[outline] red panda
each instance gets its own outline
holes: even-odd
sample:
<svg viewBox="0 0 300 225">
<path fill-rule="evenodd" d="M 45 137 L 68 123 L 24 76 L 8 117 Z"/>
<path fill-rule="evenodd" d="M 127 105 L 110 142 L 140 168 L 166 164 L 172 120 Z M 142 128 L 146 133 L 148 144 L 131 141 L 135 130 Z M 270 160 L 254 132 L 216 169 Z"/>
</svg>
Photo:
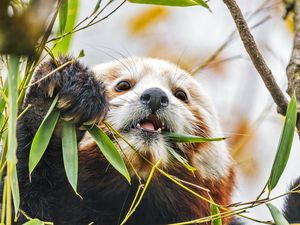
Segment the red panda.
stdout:
<svg viewBox="0 0 300 225">
<path fill-rule="evenodd" d="M 176 143 L 164 137 L 163 132 L 167 131 L 207 137 L 221 137 L 222 134 L 216 113 L 208 97 L 201 86 L 189 73 L 166 61 L 149 58 L 130 58 L 99 65 L 92 70 L 76 61 L 42 80 L 39 80 L 57 67 L 53 60 L 43 63 L 36 72 L 32 82 L 36 82 L 29 90 L 21 110 L 32 105 L 18 122 L 17 136 L 18 140 L 17 163 L 21 200 L 19 208 L 32 218 L 38 218 L 44 221 L 52 221 L 56 225 L 81 225 L 86 224 L 109 225 L 120 224 L 127 213 L 141 183 L 145 183 L 152 167 L 149 162 L 154 164 L 160 161 L 160 169 L 182 181 L 193 191 L 207 199 L 211 199 L 216 203 L 225 207 L 231 204 L 235 181 L 234 165 L 225 142 L 216 142 L 191 144 L 185 143 Z M 139 205 L 126 224 L 137 225 L 162 225 L 194 220 L 210 215 L 210 203 L 189 192 L 156 171 Z M 57 105 L 61 118 L 57 125 L 50 142 L 44 155 L 29 179 L 28 160 L 31 142 L 56 94 L 59 99 Z M 62 158 L 61 134 L 61 120 L 69 120 L 76 124 L 79 150 L 78 197 L 67 181 Z M 132 181 L 130 185 L 107 161 L 94 141 L 82 127 L 87 123 L 95 123 L 106 131 L 119 149 L 130 173 Z M 187 160 L 192 167 L 197 169 L 193 172 L 189 171 L 168 152 L 170 147 Z M 136 149 L 134 150 L 120 138 L 115 140 L 102 122 L 107 122 L 122 134 L 127 141 Z M 23 224 L 27 220 L 21 214 L 16 224 Z M 66 57 L 59 60 L 61 65 L 71 59 Z M 222 224 L 227 225 L 232 221 L 225 217 Z"/>
</svg>

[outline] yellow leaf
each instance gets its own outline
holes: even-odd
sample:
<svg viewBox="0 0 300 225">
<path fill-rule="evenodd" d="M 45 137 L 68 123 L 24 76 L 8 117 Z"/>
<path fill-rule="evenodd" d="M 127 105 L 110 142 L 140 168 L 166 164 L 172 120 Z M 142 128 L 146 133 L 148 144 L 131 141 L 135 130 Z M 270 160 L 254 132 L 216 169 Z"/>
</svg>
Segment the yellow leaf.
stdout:
<svg viewBox="0 0 300 225">
<path fill-rule="evenodd" d="M 291 33 L 294 33 L 294 23 L 293 19 L 294 17 L 294 13 L 290 12 L 286 19 L 285 18 L 285 23 Z"/>
<path fill-rule="evenodd" d="M 149 7 L 145 10 L 139 13 L 129 20 L 129 32 L 134 35 L 140 35 L 152 27 L 155 27 L 156 24 L 161 21 L 165 20 L 169 15 L 170 14 L 167 8 L 162 7 L 158 6 L 151 6 L 153 7 Z"/>
<path fill-rule="evenodd" d="M 259 172 L 260 168 L 257 162 L 254 158 L 255 142 L 256 138 L 255 137 L 255 130 L 248 119 L 241 117 L 236 124 L 234 128 L 234 133 L 240 135 L 233 135 L 229 140 L 229 145 L 231 150 L 231 154 L 237 164 L 237 167 L 241 170 L 243 174 L 249 178 L 254 178 Z"/>
</svg>

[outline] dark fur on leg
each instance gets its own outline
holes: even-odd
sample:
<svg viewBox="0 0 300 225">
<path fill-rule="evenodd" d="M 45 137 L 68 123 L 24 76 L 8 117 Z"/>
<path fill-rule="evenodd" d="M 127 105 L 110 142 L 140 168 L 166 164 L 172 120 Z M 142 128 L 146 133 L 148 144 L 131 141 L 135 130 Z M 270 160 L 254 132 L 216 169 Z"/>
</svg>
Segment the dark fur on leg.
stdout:
<svg viewBox="0 0 300 225">
<path fill-rule="evenodd" d="M 245 224 L 240 218 L 234 217 L 230 223 L 229 225 L 245 225 Z"/>
<path fill-rule="evenodd" d="M 31 217 L 53 222 L 53 213 L 57 202 L 56 193 L 61 190 L 67 195 L 75 195 L 67 181 L 64 169 L 61 148 L 61 138 L 59 133 L 58 124 L 48 147 L 43 157 L 32 174 L 30 183 L 28 164 L 29 152 L 32 140 L 40 124 L 48 110 L 55 96 L 59 95 L 59 101 L 58 106 L 61 116 L 74 122 L 79 126 L 83 123 L 88 122 L 97 121 L 105 116 L 108 106 L 104 85 L 99 81 L 97 81 L 93 73 L 77 61 L 77 60 L 55 73 L 40 81 L 39 80 L 58 67 L 52 59 L 41 65 L 35 75 L 33 82 L 39 81 L 39 82 L 30 88 L 23 105 L 20 109 L 21 112 L 29 103 L 31 106 L 18 122 L 17 136 L 18 140 L 18 151 L 17 149 L 18 165 L 17 163 L 21 200 L 20 208 Z M 65 57 L 58 60 L 62 64 L 72 59 Z M 77 130 L 78 142 L 85 132 Z M 25 219 L 21 217 L 16 224 L 22 224 Z"/>
<path fill-rule="evenodd" d="M 284 215 L 286 219 L 287 219 L 289 223 L 300 223 L 300 183 L 300 178 L 299 178 L 292 184 L 290 189 L 295 189 L 295 187 L 297 191 L 299 191 L 298 193 L 290 193 L 286 199 L 284 207 Z"/>
</svg>

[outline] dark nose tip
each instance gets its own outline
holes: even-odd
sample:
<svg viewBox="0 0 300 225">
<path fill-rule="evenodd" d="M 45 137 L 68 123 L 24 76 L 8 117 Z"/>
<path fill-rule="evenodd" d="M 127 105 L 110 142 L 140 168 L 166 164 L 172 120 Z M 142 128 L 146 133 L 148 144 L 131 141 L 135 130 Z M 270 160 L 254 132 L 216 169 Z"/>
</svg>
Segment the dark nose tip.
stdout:
<svg viewBox="0 0 300 225">
<path fill-rule="evenodd" d="M 166 93 L 159 88 L 151 88 L 146 90 L 142 93 L 142 94 L 140 98 L 140 102 L 143 104 L 148 106 L 152 111 L 152 113 L 156 112 L 159 109 L 165 107 L 167 107 L 169 103 L 169 100 Z"/>
</svg>

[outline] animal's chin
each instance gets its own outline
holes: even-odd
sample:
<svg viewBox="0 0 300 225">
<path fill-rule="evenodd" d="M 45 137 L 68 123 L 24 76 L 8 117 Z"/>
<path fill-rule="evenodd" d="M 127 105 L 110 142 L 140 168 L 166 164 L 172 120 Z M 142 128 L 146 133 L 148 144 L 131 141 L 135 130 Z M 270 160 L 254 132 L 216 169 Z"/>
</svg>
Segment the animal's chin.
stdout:
<svg viewBox="0 0 300 225">
<path fill-rule="evenodd" d="M 169 131 L 168 123 L 165 122 L 164 118 L 160 119 L 158 115 L 151 114 L 147 116 L 138 120 L 136 119 L 131 121 L 129 126 L 128 126 L 120 130 L 124 138 L 130 143 L 130 147 L 125 143 L 121 142 L 121 147 L 126 157 L 123 159 L 128 162 L 129 161 L 130 163 L 138 172 L 148 176 L 151 168 L 149 161 L 154 164 L 161 160 L 161 166 L 164 167 L 168 165 L 170 156 L 168 151 L 168 147 L 170 144 L 166 138 L 164 137 L 163 132 Z M 128 164 L 130 169 L 129 163 Z"/>
</svg>

